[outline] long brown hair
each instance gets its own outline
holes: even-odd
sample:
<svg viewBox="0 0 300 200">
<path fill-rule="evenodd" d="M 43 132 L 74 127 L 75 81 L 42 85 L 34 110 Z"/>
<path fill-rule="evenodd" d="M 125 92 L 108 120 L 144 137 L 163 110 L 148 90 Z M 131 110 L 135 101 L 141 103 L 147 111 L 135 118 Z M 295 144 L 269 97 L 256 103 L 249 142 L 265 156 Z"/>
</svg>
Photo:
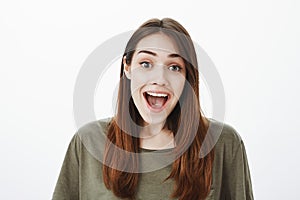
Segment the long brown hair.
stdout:
<svg viewBox="0 0 300 200">
<path fill-rule="evenodd" d="M 184 27 L 175 20 L 168 18 L 161 19 L 154 19 L 149 20 L 140 26 L 133 34 L 127 44 L 123 57 L 126 56 L 126 63 L 130 65 L 133 53 L 138 42 L 145 37 L 158 32 L 168 35 L 177 45 L 180 54 L 185 62 L 186 70 L 186 82 L 181 96 L 177 104 L 174 109 L 167 118 L 165 127 L 173 132 L 175 139 L 176 146 L 173 151 L 179 155 L 173 163 L 171 173 L 166 179 L 173 179 L 176 183 L 171 197 L 177 198 L 181 200 L 186 199 L 204 199 L 209 193 L 212 181 L 212 171 L 214 155 L 214 150 L 210 151 L 203 159 L 199 157 L 200 150 L 208 129 L 207 120 L 201 113 L 199 98 L 199 79 L 197 58 L 192 40 Z M 109 124 L 107 136 L 107 142 L 104 154 L 103 177 L 104 182 L 107 188 L 112 190 L 116 197 L 134 199 L 137 191 L 139 176 L 138 170 L 139 168 L 139 140 L 138 136 L 139 130 L 137 125 L 141 125 L 143 120 L 136 107 L 131 96 L 130 84 L 130 80 L 124 76 L 124 66 L 122 61 L 121 68 L 116 115 Z M 122 153 L 119 149 L 125 150 Z"/>
</svg>

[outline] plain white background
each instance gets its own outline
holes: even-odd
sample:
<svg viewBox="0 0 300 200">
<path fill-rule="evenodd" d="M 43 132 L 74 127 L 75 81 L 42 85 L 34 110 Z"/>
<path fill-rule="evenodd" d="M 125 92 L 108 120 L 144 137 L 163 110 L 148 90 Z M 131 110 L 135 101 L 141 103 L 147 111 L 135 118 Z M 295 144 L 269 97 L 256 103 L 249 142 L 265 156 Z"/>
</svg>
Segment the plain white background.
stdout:
<svg viewBox="0 0 300 200">
<path fill-rule="evenodd" d="M 291 200 L 300 198 L 299 184 L 300 172 L 299 150 L 300 138 L 299 118 L 300 106 L 299 56 L 300 50 L 300 6 L 298 0 L 271 0 L 183 1 L 102 1 L 40 1 L 36 0 L 22 1 L 13 0 L 0 2 L 0 120 L 1 124 L 0 139 L 1 158 L 0 171 L 0 199 L 50 199 L 54 188 L 69 141 L 77 129 L 73 117 L 73 93 L 76 77 L 83 63 L 90 53 L 103 42 L 115 35 L 135 29 L 146 20 L 153 17 L 173 17 L 185 26 L 193 38 L 207 53 L 213 61 L 222 79 L 226 96 L 226 122 L 234 127 L 240 134 L 245 142 L 252 178 L 255 199 L 287 199 Z M 100 91 L 102 87 L 109 92 L 114 89 L 119 69 L 108 85 L 98 86 L 99 90 L 95 96 L 95 111 L 98 117 L 109 116 L 111 112 L 111 94 Z"/>
</svg>

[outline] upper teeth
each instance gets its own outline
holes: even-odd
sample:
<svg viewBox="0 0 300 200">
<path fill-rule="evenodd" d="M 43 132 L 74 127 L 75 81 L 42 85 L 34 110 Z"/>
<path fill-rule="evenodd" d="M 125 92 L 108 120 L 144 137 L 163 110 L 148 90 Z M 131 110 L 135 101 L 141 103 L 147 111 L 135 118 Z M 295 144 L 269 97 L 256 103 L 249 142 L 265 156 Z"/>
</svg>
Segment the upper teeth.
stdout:
<svg viewBox="0 0 300 200">
<path fill-rule="evenodd" d="M 159 93 L 147 92 L 148 95 L 159 97 L 167 97 L 168 95 L 163 93 Z"/>
</svg>

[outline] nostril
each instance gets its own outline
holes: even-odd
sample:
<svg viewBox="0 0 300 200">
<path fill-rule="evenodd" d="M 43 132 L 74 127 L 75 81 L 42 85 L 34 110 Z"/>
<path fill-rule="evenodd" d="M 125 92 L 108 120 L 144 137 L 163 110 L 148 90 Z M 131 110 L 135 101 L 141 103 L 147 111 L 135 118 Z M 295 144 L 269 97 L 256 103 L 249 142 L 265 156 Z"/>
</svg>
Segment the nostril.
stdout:
<svg viewBox="0 0 300 200">
<path fill-rule="evenodd" d="M 165 86 L 166 84 L 162 82 L 152 82 L 153 85 Z"/>
</svg>

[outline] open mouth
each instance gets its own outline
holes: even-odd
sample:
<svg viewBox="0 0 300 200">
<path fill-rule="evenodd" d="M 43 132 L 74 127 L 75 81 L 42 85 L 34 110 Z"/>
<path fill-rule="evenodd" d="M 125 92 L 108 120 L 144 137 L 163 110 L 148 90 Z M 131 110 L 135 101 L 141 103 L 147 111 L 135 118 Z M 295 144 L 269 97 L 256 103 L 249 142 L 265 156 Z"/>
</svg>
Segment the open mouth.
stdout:
<svg viewBox="0 0 300 200">
<path fill-rule="evenodd" d="M 170 98 L 170 95 L 166 93 L 157 92 L 153 92 L 147 91 L 149 92 L 144 92 L 143 94 L 147 102 L 148 106 L 149 107 L 153 110 L 159 111 L 163 109 L 165 106 L 167 102 Z"/>
</svg>

